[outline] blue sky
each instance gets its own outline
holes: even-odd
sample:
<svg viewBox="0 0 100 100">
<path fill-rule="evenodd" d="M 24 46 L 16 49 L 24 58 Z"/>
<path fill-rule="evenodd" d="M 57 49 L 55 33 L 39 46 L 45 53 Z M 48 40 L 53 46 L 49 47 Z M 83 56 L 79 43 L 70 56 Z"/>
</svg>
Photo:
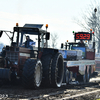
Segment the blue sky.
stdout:
<svg viewBox="0 0 100 100">
<path fill-rule="evenodd" d="M 55 33 L 58 34 L 59 39 L 58 40 L 58 46 L 60 46 L 60 43 L 64 43 L 67 40 L 69 40 L 69 42 L 73 41 L 73 37 L 72 33 L 73 29 L 75 31 L 80 31 L 83 29 L 80 27 L 75 23 L 74 24 L 73 18 L 77 18 L 81 17 L 82 12 L 85 12 L 91 2 L 95 0 L 0 0 L 0 30 L 8 30 L 13 31 L 13 27 L 15 26 L 18 21 L 19 25 L 19 26 L 23 26 L 25 23 L 36 24 L 44 24 L 43 30 L 44 28 L 45 30 L 45 24 L 49 24 L 48 31 L 52 33 L 51 34 Z M 0 42 L 2 42 L 6 44 L 9 44 L 8 40 L 10 39 L 8 37 L 7 39 L 4 35 L 0 40 Z M 4 40 L 5 38 L 5 42 Z"/>
</svg>

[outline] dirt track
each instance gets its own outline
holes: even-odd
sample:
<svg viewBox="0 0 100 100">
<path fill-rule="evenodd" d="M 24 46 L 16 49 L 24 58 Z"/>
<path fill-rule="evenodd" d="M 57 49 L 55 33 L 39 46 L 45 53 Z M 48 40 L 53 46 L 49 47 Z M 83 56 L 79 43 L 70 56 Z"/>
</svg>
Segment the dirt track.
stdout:
<svg viewBox="0 0 100 100">
<path fill-rule="evenodd" d="M 99 85 L 100 84 L 94 83 L 86 85 L 79 86 L 81 85 L 75 86 L 71 85 L 62 87 L 63 88 L 42 88 L 35 90 L 25 89 L 20 86 L 15 86 L 5 85 L 0 88 L 0 97 L 2 98 L 6 98 L 8 100 L 17 100 L 21 99 L 32 100 L 58 100 L 56 99 L 60 100 L 64 99 L 63 100 L 69 99 L 68 100 L 90 100 L 85 98 L 97 98 L 95 97 L 98 96 L 99 98 L 99 93 L 95 95 L 94 93 L 90 94 L 90 93 L 85 95 L 81 95 L 81 98 L 80 96 L 76 96 L 76 94 L 80 94 L 93 91 L 96 90 L 100 91 L 99 88 L 100 88 Z M 72 96 L 75 96 L 74 99 L 72 99 L 71 95 Z M 92 100 L 94 99 L 90 99 Z M 87 96 L 88 95 L 90 96 Z"/>
<path fill-rule="evenodd" d="M 94 78 L 91 82 L 91 83 L 84 84 L 74 85 L 62 86 L 62 88 L 40 88 L 36 90 L 30 89 L 25 89 L 21 86 L 17 85 L 4 85 L 0 87 L 0 100 L 5 100 L 3 99 L 10 100 L 18 100 L 22 99 L 29 100 L 97 100 L 95 99 L 100 98 L 100 78 Z"/>
</svg>

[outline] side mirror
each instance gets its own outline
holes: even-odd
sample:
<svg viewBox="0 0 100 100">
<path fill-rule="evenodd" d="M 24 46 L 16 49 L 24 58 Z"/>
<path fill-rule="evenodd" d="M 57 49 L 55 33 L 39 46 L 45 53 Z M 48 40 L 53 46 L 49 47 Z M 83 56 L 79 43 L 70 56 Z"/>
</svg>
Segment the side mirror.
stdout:
<svg viewBox="0 0 100 100">
<path fill-rule="evenodd" d="M 0 31 L 0 38 L 2 36 L 3 32 L 4 31 Z"/>
<path fill-rule="evenodd" d="M 49 40 L 50 38 L 50 33 L 48 31 L 46 34 L 46 40 Z"/>
<path fill-rule="evenodd" d="M 63 48 L 63 43 L 61 43 L 61 48 Z"/>
</svg>

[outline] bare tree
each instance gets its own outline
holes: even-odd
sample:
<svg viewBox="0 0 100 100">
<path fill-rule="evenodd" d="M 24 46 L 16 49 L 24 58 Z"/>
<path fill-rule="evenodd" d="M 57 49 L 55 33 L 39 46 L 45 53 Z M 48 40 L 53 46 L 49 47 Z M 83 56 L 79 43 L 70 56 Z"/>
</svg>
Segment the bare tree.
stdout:
<svg viewBox="0 0 100 100">
<path fill-rule="evenodd" d="M 58 34 L 54 33 L 52 33 L 51 36 L 51 44 L 53 48 L 56 48 L 57 46 Z"/>
<path fill-rule="evenodd" d="M 88 7 L 90 7 L 86 12 L 82 14 L 83 16 L 82 15 L 81 20 L 79 20 L 76 18 L 75 17 L 74 22 L 78 24 L 80 26 L 86 31 L 89 31 L 91 28 L 94 32 L 95 38 L 94 38 L 96 45 L 95 44 L 98 53 L 100 53 L 100 6 L 99 8 L 100 2 L 95 8 L 92 3 L 90 6 Z"/>
</svg>

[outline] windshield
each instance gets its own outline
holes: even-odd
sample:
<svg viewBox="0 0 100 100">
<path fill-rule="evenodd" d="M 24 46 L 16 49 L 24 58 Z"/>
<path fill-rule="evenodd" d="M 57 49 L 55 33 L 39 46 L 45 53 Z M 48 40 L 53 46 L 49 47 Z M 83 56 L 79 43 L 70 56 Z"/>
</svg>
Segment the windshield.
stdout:
<svg viewBox="0 0 100 100">
<path fill-rule="evenodd" d="M 38 35 L 36 35 L 24 34 L 20 33 L 19 38 L 19 47 L 23 47 L 31 49 L 31 50 L 35 50 L 36 49 L 37 51 L 38 43 Z M 27 39 L 27 37 L 28 37 L 28 38 Z"/>
<path fill-rule="evenodd" d="M 43 34 L 40 35 L 40 41 L 38 39 L 38 35 L 34 34 L 36 35 L 24 33 L 20 32 L 19 35 L 19 39 L 17 39 L 17 32 L 15 32 L 14 35 L 13 42 L 17 42 L 17 40 L 19 40 L 18 43 L 19 45 L 17 46 L 22 47 L 29 48 L 27 47 L 32 46 L 33 50 L 35 46 L 37 49 L 38 45 L 39 44 L 41 44 L 39 46 L 43 48 L 46 47 L 47 47 L 47 43 L 45 42 L 47 42 L 45 38 L 45 35 Z M 27 36 L 29 36 L 29 40 L 28 41 L 26 40 Z M 37 42 L 39 41 L 40 43 Z"/>
<path fill-rule="evenodd" d="M 20 46 L 24 43 L 26 42 L 26 36 L 29 36 L 31 40 L 34 40 L 32 41 L 37 42 L 38 36 L 34 35 L 25 34 L 19 33 L 19 39 L 18 43 L 19 41 L 19 46 Z M 13 42 L 17 42 L 17 32 L 14 33 Z"/>
</svg>

